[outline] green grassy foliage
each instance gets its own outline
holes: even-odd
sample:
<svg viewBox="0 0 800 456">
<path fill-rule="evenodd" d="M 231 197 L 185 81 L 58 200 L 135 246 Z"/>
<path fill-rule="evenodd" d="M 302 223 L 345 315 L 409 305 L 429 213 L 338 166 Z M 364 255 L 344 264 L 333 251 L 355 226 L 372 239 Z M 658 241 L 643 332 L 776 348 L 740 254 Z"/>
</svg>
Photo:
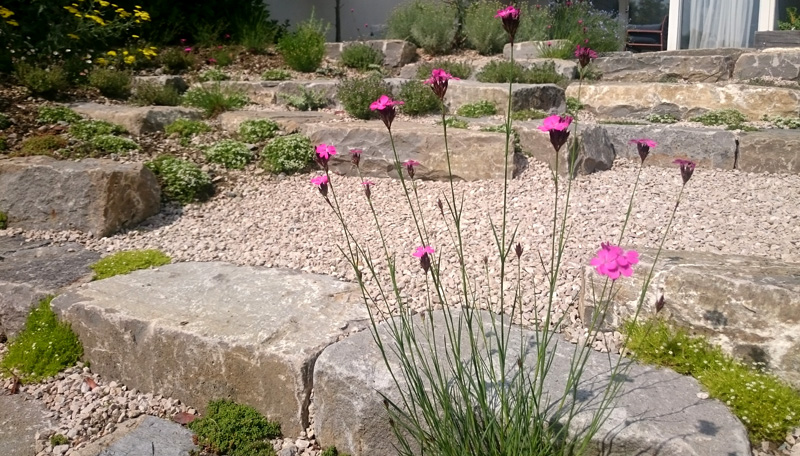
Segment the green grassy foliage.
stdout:
<svg viewBox="0 0 800 456">
<path fill-rule="evenodd" d="M 261 165 L 264 169 L 273 173 L 285 173 L 289 174 L 299 172 L 307 168 L 313 158 L 313 148 L 309 138 L 300 134 L 294 134 L 275 138 L 267 144 L 261 155 L 262 158 Z"/>
<path fill-rule="evenodd" d="M 465 117 L 474 118 L 489 116 L 497 114 L 497 109 L 493 102 L 485 100 L 477 102 L 463 105 L 457 109 L 457 115 Z"/>
<path fill-rule="evenodd" d="M 268 119 L 254 119 L 252 120 L 247 120 L 241 123 L 238 132 L 239 137 L 244 141 L 251 143 L 259 143 L 270 139 L 274 137 L 279 133 L 280 129 L 279 125 L 274 120 Z"/>
<path fill-rule="evenodd" d="M 242 91 L 226 87 L 224 88 L 218 83 L 210 86 L 191 87 L 183 96 L 183 104 L 187 106 L 199 108 L 203 110 L 206 116 L 211 117 L 226 111 L 235 110 L 241 108 L 249 103 L 249 99 Z"/>
<path fill-rule="evenodd" d="M 82 117 L 74 111 L 66 106 L 55 105 L 53 106 L 41 106 L 38 110 L 37 122 L 44 124 L 52 124 L 60 122 L 73 123 L 80 121 Z"/>
<path fill-rule="evenodd" d="M 205 158 L 210 162 L 220 164 L 229 169 L 242 169 L 253 160 L 254 155 L 247 145 L 239 141 L 228 139 L 223 139 L 204 151 Z"/>
<path fill-rule="evenodd" d="M 168 155 L 163 155 L 145 164 L 158 177 L 162 187 L 162 193 L 166 199 L 176 201 L 183 204 L 206 199 L 213 194 L 213 187 L 210 177 L 198 166 L 191 162 Z"/>
<path fill-rule="evenodd" d="M 171 258 L 159 250 L 134 250 L 120 252 L 101 259 L 90 267 L 95 273 L 93 279 L 98 280 L 129 273 L 136 270 L 146 269 L 171 263 Z"/>
<path fill-rule="evenodd" d="M 427 79 L 431 77 L 433 69 L 443 69 L 454 77 L 461 79 L 467 79 L 471 75 L 473 70 L 471 66 L 464 62 L 459 62 L 446 59 L 437 59 L 430 62 L 420 63 L 417 68 L 417 78 L 422 79 Z"/>
<path fill-rule="evenodd" d="M 270 440 L 281 436 L 280 424 L 274 421 L 270 421 L 252 407 L 226 400 L 210 401 L 205 417 L 192 421 L 188 426 L 197 436 L 198 444 L 216 454 L 224 454 L 228 456 L 273 456 L 275 453 Z"/>
</svg>

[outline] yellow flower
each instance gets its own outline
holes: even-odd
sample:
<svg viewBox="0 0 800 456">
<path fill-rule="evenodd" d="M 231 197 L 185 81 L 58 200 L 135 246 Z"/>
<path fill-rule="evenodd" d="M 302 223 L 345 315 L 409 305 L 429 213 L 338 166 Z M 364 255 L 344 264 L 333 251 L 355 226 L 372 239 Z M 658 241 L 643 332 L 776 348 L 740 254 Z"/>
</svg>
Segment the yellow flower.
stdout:
<svg viewBox="0 0 800 456">
<path fill-rule="evenodd" d="M 74 15 L 79 18 L 84 17 L 79 13 L 75 13 Z"/>
<path fill-rule="evenodd" d="M 113 56 L 117 56 L 117 53 L 116 52 L 112 50 L 113 51 L 109 51 L 108 50 L 107 55 Z"/>
<path fill-rule="evenodd" d="M 109 2 L 104 0 L 100 0 L 99 3 L 102 6 L 100 7 L 105 7 L 109 5 L 111 3 Z"/>
<path fill-rule="evenodd" d="M 6 23 L 12 26 L 19 26 L 19 24 L 16 20 L 10 19 L 12 20 L 7 20 Z"/>
<path fill-rule="evenodd" d="M 15 13 L 8 9 L 1 6 L 0 7 L 0 17 L 4 19 L 5 19 L 15 14 Z"/>
<path fill-rule="evenodd" d="M 69 13 L 73 14 L 77 14 L 78 12 L 78 10 L 77 9 L 70 6 L 65 6 L 64 9 L 66 9 Z"/>
<path fill-rule="evenodd" d="M 71 33 L 67 34 L 68 37 L 74 39 L 79 39 L 79 36 L 78 36 L 74 34 Z"/>
<path fill-rule="evenodd" d="M 126 58 L 125 56 L 124 62 L 127 64 L 133 64 L 135 61 L 135 57 L 133 56 L 127 56 Z"/>
<path fill-rule="evenodd" d="M 139 36 L 137 35 L 132 35 L 132 38 L 137 38 L 138 40 Z"/>
<path fill-rule="evenodd" d="M 96 61 L 99 64 L 104 65 L 108 63 L 106 59 L 104 58 L 97 58 Z"/>
<path fill-rule="evenodd" d="M 138 5 L 135 5 L 136 10 L 137 9 L 141 9 L 142 7 Z"/>
<path fill-rule="evenodd" d="M 129 53 L 127 50 L 124 50 L 123 53 L 123 55 L 127 56 Z"/>
</svg>

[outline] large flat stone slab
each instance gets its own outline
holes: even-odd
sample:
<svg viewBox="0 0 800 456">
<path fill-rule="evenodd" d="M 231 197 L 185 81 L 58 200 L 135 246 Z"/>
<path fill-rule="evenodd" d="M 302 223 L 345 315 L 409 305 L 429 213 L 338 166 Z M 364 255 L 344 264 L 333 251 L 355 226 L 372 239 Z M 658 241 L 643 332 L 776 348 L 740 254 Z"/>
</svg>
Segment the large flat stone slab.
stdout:
<svg viewBox="0 0 800 456">
<path fill-rule="evenodd" d="M 173 422 L 147 415 L 143 415 L 138 418 L 118 424 L 115 431 L 73 452 L 71 456 L 129 456 L 136 455 L 159 456 L 190 456 L 198 453 L 199 449 L 193 442 L 193 433 L 185 427 Z"/>
<path fill-rule="evenodd" d="M 595 437 L 587 454 L 619 455 L 673 455 L 690 456 L 727 455 L 750 456 L 750 446 L 745 428 L 720 401 L 698 398 L 701 388 L 695 379 L 667 370 L 635 365 L 627 373 L 613 409 Z M 387 456 L 397 454 L 392 445 L 395 441 L 382 400 L 382 393 L 396 402 L 399 395 L 371 333 L 363 332 L 347 338 L 327 348 L 317 360 L 314 376 L 315 433 L 321 446 L 335 445 L 338 450 L 355 455 Z M 616 357 L 591 351 L 579 389 L 584 402 L 570 429 L 574 431 L 588 425 L 591 412 L 609 381 L 609 365 L 616 362 Z M 545 381 L 543 409 L 561 399 L 575 347 L 556 334 L 555 360 Z M 514 326 L 509 333 L 509 359 L 516 360 L 523 346 L 526 370 L 535 365 L 537 336 L 531 331 Z M 436 337 L 440 338 L 447 334 L 441 311 L 433 313 Z M 442 349 L 446 344 L 439 342 L 435 353 L 444 366 L 445 378 L 452 378 Z M 487 357 L 484 349 L 476 353 L 462 353 L 465 359 L 476 356 Z M 427 347 L 424 337 L 420 334 L 417 341 Z M 388 345 L 386 350 L 391 353 L 393 342 L 385 341 Z M 418 315 L 414 320 L 420 326 L 421 320 Z M 496 385 L 486 385 L 490 392 Z M 465 340 L 461 347 L 470 346 Z"/>
<path fill-rule="evenodd" d="M 313 91 L 322 94 L 335 105 L 338 81 L 325 79 L 316 79 L 314 80 L 271 81 L 232 81 L 210 82 L 202 84 L 205 86 L 213 86 L 218 84 L 222 87 L 240 91 L 249 97 L 250 102 L 261 105 L 266 105 L 285 104 L 285 95 L 298 95 L 302 89 Z"/>
<path fill-rule="evenodd" d="M 219 115 L 218 119 L 223 130 L 236 133 L 242 123 L 249 120 L 255 120 L 268 119 L 273 120 L 278 123 L 283 130 L 288 133 L 303 132 L 308 124 L 328 122 L 336 118 L 336 116 L 327 112 L 313 111 L 228 111 Z"/>
<path fill-rule="evenodd" d="M 203 410 L 209 400 L 227 398 L 250 405 L 272 419 L 279 420 L 286 435 L 298 435 L 308 427 L 308 408 L 314 363 L 324 348 L 352 330 L 361 327 L 368 317 L 357 286 L 328 277 L 287 270 L 236 266 L 224 263 L 178 263 L 94 282 L 59 296 L 52 303 L 54 310 L 70 323 L 82 342 L 86 359 L 91 361 L 93 371 L 105 377 L 121 380 L 129 387 L 173 397 Z"/>
<path fill-rule="evenodd" d="M 495 104 L 498 113 L 503 114 L 507 111 L 509 86 L 505 83 L 486 83 L 467 80 L 463 81 L 450 81 L 445 99 L 447 105 L 451 112 L 455 112 L 461 106 L 482 101 L 489 101 Z M 564 112 L 566 105 L 566 99 L 562 88 L 554 84 L 514 84 L 512 91 L 512 111 L 531 109 L 536 109 L 548 112 Z"/>
<path fill-rule="evenodd" d="M 737 59 L 744 50 L 738 49 L 703 49 L 701 50 L 688 50 L 634 53 L 630 52 L 615 53 L 596 59 L 594 64 L 597 70 L 602 73 L 602 81 L 620 81 L 641 83 L 646 82 L 667 82 L 672 79 L 690 82 L 717 82 L 730 80 Z"/>
<path fill-rule="evenodd" d="M 413 44 L 404 40 L 367 40 L 363 41 L 339 42 L 333 42 L 325 43 L 326 52 L 324 57 L 336 61 L 340 60 L 341 53 L 345 48 L 354 44 L 367 44 L 372 48 L 381 52 L 384 56 L 383 65 L 389 67 L 399 67 L 412 62 L 416 57 L 416 46 Z"/>
<path fill-rule="evenodd" d="M 758 78 L 772 78 L 795 81 L 800 79 L 800 52 L 796 49 L 771 49 L 758 52 L 748 52 L 741 55 L 737 61 L 733 75 L 735 79 L 746 80 Z"/>
<path fill-rule="evenodd" d="M 736 84 L 719 85 L 704 83 L 687 84 L 655 83 L 651 84 L 612 82 L 606 83 L 584 84 L 581 90 L 581 100 L 587 110 L 600 117 L 609 118 L 644 117 L 650 114 L 671 114 L 679 118 L 686 119 L 709 111 L 725 109 L 737 109 L 750 120 L 759 120 L 766 113 L 777 116 L 796 117 L 800 107 L 800 91 L 786 88 Z M 578 97 L 578 85 L 573 83 L 567 88 L 566 95 L 570 97 Z"/>
<path fill-rule="evenodd" d="M 35 437 L 37 433 L 50 434 L 56 430 L 57 423 L 51 418 L 47 417 L 48 410 L 39 402 L 30 400 L 21 394 L 11 396 L 0 394 L 0 446 L 2 454 L 12 456 L 33 456 L 37 454 L 35 450 Z"/>
<path fill-rule="evenodd" d="M 599 125 L 590 125 L 580 124 L 579 129 L 581 140 L 574 166 L 574 175 L 587 175 L 592 173 L 611 169 L 615 156 L 615 152 L 610 138 L 605 128 Z M 554 171 L 558 165 L 558 172 L 563 175 L 569 174 L 569 154 L 572 147 L 572 139 L 562 147 L 557 163 L 555 152 L 549 138 L 549 134 L 538 129 L 542 121 L 525 121 L 514 124 L 514 128 L 519 136 L 519 145 L 523 155 L 547 164 Z"/>
<path fill-rule="evenodd" d="M 200 110 L 192 108 L 172 106 L 145 106 L 141 107 L 125 105 L 107 105 L 95 103 L 76 103 L 68 106 L 76 112 L 91 119 L 106 121 L 120 125 L 133 135 L 140 135 L 146 133 L 162 132 L 166 126 L 179 119 L 191 119 L 198 120 L 203 117 Z"/>
<path fill-rule="evenodd" d="M 121 163 L 108 159 L 85 159 L 78 161 L 55 160 L 49 157 L 38 156 L 14 158 L 0 161 L 0 210 L 8 214 L 8 226 L 26 229 L 51 230 L 77 230 L 99 236 L 108 236 L 124 228 L 133 227 L 147 218 L 158 213 L 160 209 L 160 186 L 154 174 L 141 163 Z"/>
<path fill-rule="evenodd" d="M 342 152 L 332 158 L 330 165 L 338 174 L 357 175 L 355 168 L 350 162 L 349 149 L 362 149 L 361 172 L 366 176 L 398 178 L 388 131 L 382 122 L 377 120 L 367 122 L 343 122 L 305 125 L 305 132 L 314 144 L 322 143 L 333 144 Z M 455 129 L 450 129 L 448 137 L 452 173 L 455 178 L 469 181 L 484 179 L 501 179 L 504 174 L 505 135 L 495 133 Z M 422 164 L 416 168 L 415 177 L 423 179 L 447 179 L 448 173 L 444 141 L 441 127 L 405 122 L 394 122 L 392 130 L 399 160 L 415 159 Z M 510 176 L 514 170 L 513 149 L 508 158 L 508 170 Z"/>
<path fill-rule="evenodd" d="M 10 338 L 17 334 L 22 329 L 31 310 L 45 297 L 57 293 L 66 287 L 90 279 L 92 271 L 88 267 L 99 259 L 101 254 L 86 250 L 82 245 L 75 243 L 56 245 L 48 241 L 29 241 L 20 236 L 1 236 L 0 241 L 0 334 Z"/>
<path fill-rule="evenodd" d="M 737 166 L 741 171 L 800 174 L 800 130 L 787 130 L 771 129 L 762 131 L 742 133 L 739 137 L 739 158 Z"/>
<path fill-rule="evenodd" d="M 663 294 L 667 303 L 661 312 L 677 325 L 708 336 L 711 341 L 721 346 L 725 351 L 749 362 L 765 362 L 767 369 L 800 388 L 800 264 L 783 263 L 763 258 L 681 251 L 664 251 L 659 258 L 642 312 L 645 316 L 655 314 L 655 300 Z M 623 319 L 630 317 L 635 310 L 646 273 L 652 267 L 655 251 L 641 250 L 637 273 L 630 279 L 619 281 L 615 288 L 616 297 L 608 319 L 609 326 L 618 326 Z M 602 283 L 592 268 L 586 268 L 584 276 L 583 294 L 580 303 L 582 317 L 587 318 L 593 311 L 591 282 Z"/>
</svg>

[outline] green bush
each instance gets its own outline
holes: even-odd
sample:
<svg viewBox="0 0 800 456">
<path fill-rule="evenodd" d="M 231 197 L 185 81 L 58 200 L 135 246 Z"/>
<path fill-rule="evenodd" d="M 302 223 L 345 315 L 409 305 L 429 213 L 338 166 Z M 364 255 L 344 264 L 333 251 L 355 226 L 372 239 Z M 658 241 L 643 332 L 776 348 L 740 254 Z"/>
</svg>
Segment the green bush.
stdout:
<svg viewBox="0 0 800 456">
<path fill-rule="evenodd" d="M 274 121 L 270 119 L 257 119 L 255 120 L 247 120 L 241 123 L 238 132 L 240 138 L 245 141 L 252 143 L 258 143 L 275 137 L 280 130 L 279 125 Z"/>
<path fill-rule="evenodd" d="M 253 15 L 248 21 L 244 22 L 240 28 L 238 41 L 245 49 L 252 53 L 259 54 L 266 53 L 270 45 L 274 43 L 278 30 L 275 23 L 268 20 L 269 16 L 269 12 Z"/>
<path fill-rule="evenodd" d="M 619 20 L 610 13 L 596 8 L 589 2 L 572 2 L 568 4 L 564 2 L 555 2 L 550 9 L 549 23 L 550 27 L 545 29 L 548 33 L 547 39 L 565 39 L 570 41 L 572 50 L 578 45 L 586 45 L 598 52 L 618 51 L 622 48 L 624 33 L 624 25 L 620 24 Z"/>
<path fill-rule="evenodd" d="M 172 156 L 165 155 L 145 164 L 149 169 L 154 172 L 161 182 L 163 195 L 167 199 L 176 201 L 183 204 L 187 204 L 197 200 L 204 200 L 213 194 L 213 187 L 210 177 L 195 164 Z"/>
<path fill-rule="evenodd" d="M 690 120 L 701 123 L 706 126 L 738 126 L 747 121 L 747 118 L 739 111 L 735 109 L 725 109 L 723 110 L 711 111 L 702 115 L 691 118 Z"/>
<path fill-rule="evenodd" d="M 130 96 L 133 77 L 130 72 L 116 69 L 104 68 L 95 68 L 89 75 L 89 82 L 90 86 L 98 89 L 103 96 L 116 99 L 125 99 Z"/>
<path fill-rule="evenodd" d="M 262 157 L 261 166 L 268 171 L 274 173 L 283 173 L 290 174 L 302 171 L 308 167 L 312 160 L 314 152 L 310 139 L 304 135 L 298 134 L 294 134 L 273 139 L 264 149 L 261 155 Z"/>
<path fill-rule="evenodd" d="M 409 41 L 433 55 L 446 54 L 454 47 L 457 30 L 457 19 L 458 11 L 456 6 L 450 3 L 440 2 L 435 2 L 428 0 L 414 0 L 397 6 L 389 16 L 387 24 L 387 38 L 402 39 Z"/>
<path fill-rule="evenodd" d="M 118 275 L 123 275 L 138 270 L 165 265 L 171 263 L 171 258 L 159 250 L 133 250 L 127 251 L 119 252 L 101 259 L 89 267 L 94 271 L 93 280 L 100 280 L 112 277 Z"/>
<path fill-rule="evenodd" d="M 206 116 L 211 117 L 226 111 L 238 109 L 249 103 L 249 98 L 242 91 L 231 88 L 224 88 L 218 83 L 210 86 L 193 87 L 186 92 L 183 97 L 183 104 L 202 109 Z"/>
<path fill-rule="evenodd" d="M 330 101 L 323 91 L 319 91 L 307 89 L 304 87 L 300 87 L 300 95 L 286 94 L 280 95 L 284 100 L 288 106 L 303 111 L 316 111 L 329 105 Z"/>
<path fill-rule="evenodd" d="M 47 99 L 54 99 L 61 95 L 62 92 L 68 89 L 70 85 L 65 72 L 61 66 L 52 66 L 46 69 L 35 67 L 25 63 L 17 63 L 15 70 L 16 76 L 20 84 L 28 89 L 32 95 L 41 97 Z"/>
<path fill-rule="evenodd" d="M 176 106 L 180 104 L 181 100 L 181 96 L 178 91 L 174 86 L 147 81 L 135 84 L 133 95 L 130 100 L 130 103 L 141 106 Z"/>
<path fill-rule="evenodd" d="M 179 48 L 168 48 L 159 54 L 158 59 L 166 73 L 171 74 L 180 74 L 193 68 L 196 62 L 194 55 L 191 53 Z"/>
<path fill-rule="evenodd" d="M 8 217 L 6 213 L 1 211 L 0 212 L 0 230 L 5 230 L 8 226 Z"/>
<path fill-rule="evenodd" d="M 545 44 L 539 46 L 539 58 L 560 59 L 569 60 L 574 58 L 575 47 L 573 46 L 571 42 L 559 42 L 554 45 L 548 40 Z"/>
<path fill-rule="evenodd" d="M 229 80 L 231 77 L 221 70 L 217 68 L 212 68 L 200 73 L 198 78 L 200 82 L 216 81 L 220 81 Z"/>
<path fill-rule="evenodd" d="M 287 65 L 294 70 L 307 73 L 316 71 L 320 66 L 324 57 L 325 51 L 325 35 L 327 28 L 322 21 L 315 19 L 312 11 L 312 16 L 306 21 L 300 24 L 295 32 L 286 35 L 278 42 L 278 49 Z"/>
<path fill-rule="evenodd" d="M 116 154 L 121 155 L 125 154 L 130 151 L 139 149 L 139 145 L 134 141 L 130 139 L 111 135 L 99 135 L 92 138 L 88 141 L 88 146 L 98 155 Z"/>
<path fill-rule="evenodd" d="M 63 149 L 68 146 L 68 141 L 64 138 L 60 136 L 49 134 L 29 137 L 22 141 L 20 148 L 15 155 L 18 156 L 35 156 L 39 155 L 50 156 L 56 156 L 55 152 Z"/>
<path fill-rule="evenodd" d="M 351 456 L 348 454 L 339 452 L 335 446 L 329 446 L 331 447 L 327 447 L 322 450 L 319 456 Z"/>
<path fill-rule="evenodd" d="M 279 69 L 270 69 L 265 71 L 262 75 L 263 80 L 271 81 L 275 81 L 286 80 L 291 79 L 291 73 L 285 70 Z"/>
<path fill-rule="evenodd" d="M 217 400 L 209 403 L 205 417 L 192 421 L 188 426 L 197 436 L 198 445 L 216 454 L 225 454 L 229 456 L 273 456 L 275 453 L 270 440 L 281 436 L 280 424 L 267 419 L 252 407 L 227 400 Z"/>
<path fill-rule="evenodd" d="M 497 109 L 493 102 L 482 100 L 481 101 L 474 103 L 462 105 L 457 111 L 457 115 L 464 117 L 476 118 L 494 115 L 497 113 Z"/>
<path fill-rule="evenodd" d="M 204 151 L 205 158 L 210 162 L 220 164 L 229 169 L 242 169 L 253 160 L 254 156 L 253 152 L 249 149 L 247 145 L 241 142 L 229 139 L 223 139 Z"/>
<path fill-rule="evenodd" d="M 517 42 L 528 41 L 542 41 L 548 39 L 547 28 L 550 24 L 549 9 L 546 7 L 540 7 L 526 2 L 518 6 L 520 10 L 520 22 L 515 39 Z"/>
<path fill-rule="evenodd" d="M 190 138 L 196 135 L 210 131 L 212 130 L 205 122 L 186 119 L 178 119 L 165 127 L 165 133 L 168 135 L 177 134 L 182 138 Z"/>
<path fill-rule="evenodd" d="M 464 62 L 460 62 L 444 59 L 437 59 L 433 61 L 419 64 L 417 71 L 417 78 L 422 79 L 427 79 L 431 77 L 433 69 L 443 69 L 454 77 L 461 79 L 468 79 L 472 73 L 472 67 L 468 64 Z"/>
<path fill-rule="evenodd" d="M 525 109 L 527 110 L 513 111 L 512 114 L 512 119 L 516 121 L 523 121 L 541 119 L 547 118 L 548 114 L 543 111 L 539 110 L 531 109 Z"/>
<path fill-rule="evenodd" d="M 491 20 L 498 10 L 502 9 L 505 6 L 496 0 L 480 0 L 473 3 L 467 8 L 464 25 L 464 32 L 468 44 L 482 55 L 489 55 L 501 53 L 508 38 L 507 34 L 503 28 L 500 20 Z"/>
<path fill-rule="evenodd" d="M 528 68 L 524 67 L 518 63 L 507 61 L 493 61 L 488 64 L 478 73 L 477 78 L 479 81 L 489 83 L 505 83 L 509 82 L 529 84 L 563 84 L 567 81 L 563 76 L 557 73 L 555 69 L 555 63 L 550 61 Z"/>
<path fill-rule="evenodd" d="M 60 322 L 50 307 L 51 296 L 40 301 L 39 306 L 32 311 L 26 321 L 24 329 L 8 344 L 8 351 L 0 364 L 3 372 L 17 374 L 23 383 L 36 382 L 55 375 L 62 370 L 75 364 L 84 353 L 80 342 L 68 323 Z"/>
<path fill-rule="evenodd" d="M 402 108 L 404 113 L 411 115 L 422 115 L 437 112 L 440 108 L 440 102 L 437 96 L 433 92 L 430 87 L 417 80 L 412 80 L 401 84 L 399 94 L 399 99 L 405 102 Z"/>
<path fill-rule="evenodd" d="M 12 123 L 10 119 L 6 114 L 0 113 L 0 130 L 7 128 L 12 125 Z"/>
<path fill-rule="evenodd" d="M 233 63 L 235 57 L 233 53 L 223 47 L 219 47 L 211 51 L 209 62 L 221 67 L 228 66 Z"/>
<path fill-rule="evenodd" d="M 44 124 L 52 124 L 60 122 L 73 123 L 82 120 L 81 116 L 71 109 L 65 106 L 55 105 L 57 106 L 41 106 L 38 110 L 37 122 Z"/>
<path fill-rule="evenodd" d="M 463 129 L 468 129 L 469 125 L 467 121 L 453 117 L 449 117 L 445 119 L 445 125 L 448 127 Z M 441 121 L 436 123 L 441 125 Z"/>
<path fill-rule="evenodd" d="M 342 50 L 340 58 L 343 64 L 347 67 L 364 71 L 371 68 L 382 65 L 384 57 L 382 52 L 373 48 L 369 45 L 364 43 L 356 43 L 347 46 Z"/>
<path fill-rule="evenodd" d="M 374 114 L 369 107 L 371 103 L 375 101 L 382 95 L 391 94 L 391 88 L 385 83 L 380 75 L 368 75 L 361 77 L 345 78 L 338 84 L 337 93 L 337 97 L 347 113 L 352 116 L 359 119 L 368 119 L 372 118 Z"/>
<path fill-rule="evenodd" d="M 69 439 L 62 434 L 55 434 L 50 437 L 50 440 L 51 446 L 55 447 L 61 445 L 67 444 L 69 443 Z"/>
<path fill-rule="evenodd" d="M 122 126 L 99 120 L 79 120 L 79 121 L 72 123 L 69 130 L 70 135 L 78 139 L 86 141 L 90 140 L 96 136 L 103 135 L 113 135 L 125 133 L 125 130 Z"/>
</svg>

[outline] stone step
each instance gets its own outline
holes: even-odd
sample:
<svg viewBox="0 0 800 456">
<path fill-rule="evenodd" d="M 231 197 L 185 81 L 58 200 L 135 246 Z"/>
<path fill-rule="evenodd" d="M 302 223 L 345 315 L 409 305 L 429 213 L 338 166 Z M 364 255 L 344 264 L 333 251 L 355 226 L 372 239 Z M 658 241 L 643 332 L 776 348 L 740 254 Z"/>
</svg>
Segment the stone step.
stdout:
<svg viewBox="0 0 800 456">
<path fill-rule="evenodd" d="M 404 40 L 365 40 L 363 41 L 337 42 L 331 42 L 325 43 L 325 57 L 330 60 L 335 61 L 340 61 L 342 51 L 347 47 L 352 45 L 361 43 L 366 44 L 382 53 L 384 57 L 383 61 L 383 65 L 389 67 L 401 67 L 413 61 L 416 57 L 416 53 L 417 49 L 415 45 Z"/>
<path fill-rule="evenodd" d="M 338 281 L 329 277 L 286 270 L 236 266 L 223 263 L 178 263 L 94 282 L 61 295 L 52 302 L 53 309 L 71 324 L 83 344 L 85 358 L 91 361 L 93 372 L 125 383 L 128 387 L 176 398 L 203 411 L 209 400 L 225 398 L 251 405 L 265 415 L 280 422 L 285 435 L 298 435 L 309 426 L 308 412 L 314 363 L 324 348 L 350 332 L 363 328 L 368 316 L 356 285 Z"/>
<path fill-rule="evenodd" d="M 71 453 L 72 456 L 129 456 L 133 455 L 162 456 L 191 456 L 199 453 L 200 449 L 193 442 L 193 432 L 177 423 L 147 415 L 143 415 L 136 419 L 123 422 L 111 433 L 106 435 Z"/>
<path fill-rule="evenodd" d="M 608 81 L 627 82 L 640 84 L 644 82 L 676 82 L 680 81 L 713 83 L 727 81 L 731 79 L 737 60 L 744 50 L 719 48 L 720 49 L 705 49 L 634 53 L 630 52 L 619 52 L 607 54 L 595 60 L 594 64 L 596 69 L 602 74 L 602 81 Z"/>
<path fill-rule="evenodd" d="M 141 107 L 125 105 L 106 105 L 95 103 L 76 103 L 68 106 L 76 112 L 91 119 L 106 121 L 123 126 L 131 135 L 137 136 L 146 133 L 162 132 L 166 126 L 179 119 L 191 119 L 196 120 L 203 119 L 202 111 L 192 108 L 172 106 L 147 106 Z"/>
<path fill-rule="evenodd" d="M 288 133 L 294 133 L 300 131 L 304 131 L 306 125 L 313 123 L 321 123 L 328 122 L 337 118 L 337 116 L 326 112 L 314 111 L 230 111 L 220 114 L 218 117 L 222 129 L 228 132 L 235 133 L 243 122 L 250 120 L 259 120 L 266 119 L 273 120 L 278 123 L 283 130 Z"/>
<path fill-rule="evenodd" d="M 766 49 L 759 52 L 747 52 L 741 55 L 737 61 L 733 74 L 734 78 L 742 80 L 757 79 L 755 78 L 779 79 L 789 81 L 796 81 L 800 80 L 800 51 L 793 49 Z"/>
<path fill-rule="evenodd" d="M 725 455 L 751 455 L 747 432 L 739 420 L 718 400 L 700 399 L 702 390 L 695 379 L 668 370 L 635 365 L 626 373 L 624 382 L 607 420 L 602 423 L 590 446 L 588 454 L 664 454 L 690 456 Z M 321 446 L 336 446 L 337 450 L 354 455 L 386 456 L 396 454 L 394 434 L 386 416 L 383 395 L 399 404 L 399 393 L 370 332 L 363 332 L 347 338 L 327 348 L 317 360 L 314 374 L 315 434 Z M 570 429 L 574 432 L 588 426 L 592 409 L 608 384 L 611 366 L 618 358 L 590 350 L 582 380 L 578 387 L 581 396 L 589 399 L 582 405 Z M 558 335 L 554 335 L 555 359 L 545 380 L 542 410 L 555 403 L 563 393 L 575 347 Z M 517 359 L 522 338 L 526 352 L 524 362 L 528 369 L 535 365 L 537 337 L 531 330 L 514 327 L 508 333 L 509 349 L 508 359 Z M 413 320 L 420 335 L 416 340 L 428 351 L 421 328 L 434 326 L 430 333 L 442 338 L 447 334 L 442 311 L 436 311 L 424 321 L 417 315 Z M 445 380 L 452 377 L 443 348 L 449 344 L 440 339 L 433 353 L 443 363 Z M 485 351 L 463 353 L 463 357 L 486 356 Z M 400 383 L 404 381 L 396 362 L 391 360 Z M 394 345 L 391 340 L 385 339 L 387 353 L 392 353 Z M 491 323 L 484 317 L 487 335 L 493 333 Z M 469 347 L 465 328 L 461 347 Z"/>
<path fill-rule="evenodd" d="M 315 80 L 267 81 L 232 81 L 210 82 L 202 84 L 207 87 L 218 85 L 224 88 L 229 88 L 240 91 L 247 95 L 252 103 L 262 105 L 286 105 L 285 95 L 299 95 L 302 88 L 323 94 L 333 106 L 339 106 L 335 98 L 338 80 L 316 79 Z"/>
<path fill-rule="evenodd" d="M 34 456 L 39 453 L 35 447 L 36 433 L 48 435 L 57 431 L 57 423 L 51 418 L 47 416 L 48 411 L 40 402 L 32 401 L 20 394 L 10 395 L 0 394 L 0 448 L 2 448 L 2 454 L 12 456 Z"/>
</svg>

